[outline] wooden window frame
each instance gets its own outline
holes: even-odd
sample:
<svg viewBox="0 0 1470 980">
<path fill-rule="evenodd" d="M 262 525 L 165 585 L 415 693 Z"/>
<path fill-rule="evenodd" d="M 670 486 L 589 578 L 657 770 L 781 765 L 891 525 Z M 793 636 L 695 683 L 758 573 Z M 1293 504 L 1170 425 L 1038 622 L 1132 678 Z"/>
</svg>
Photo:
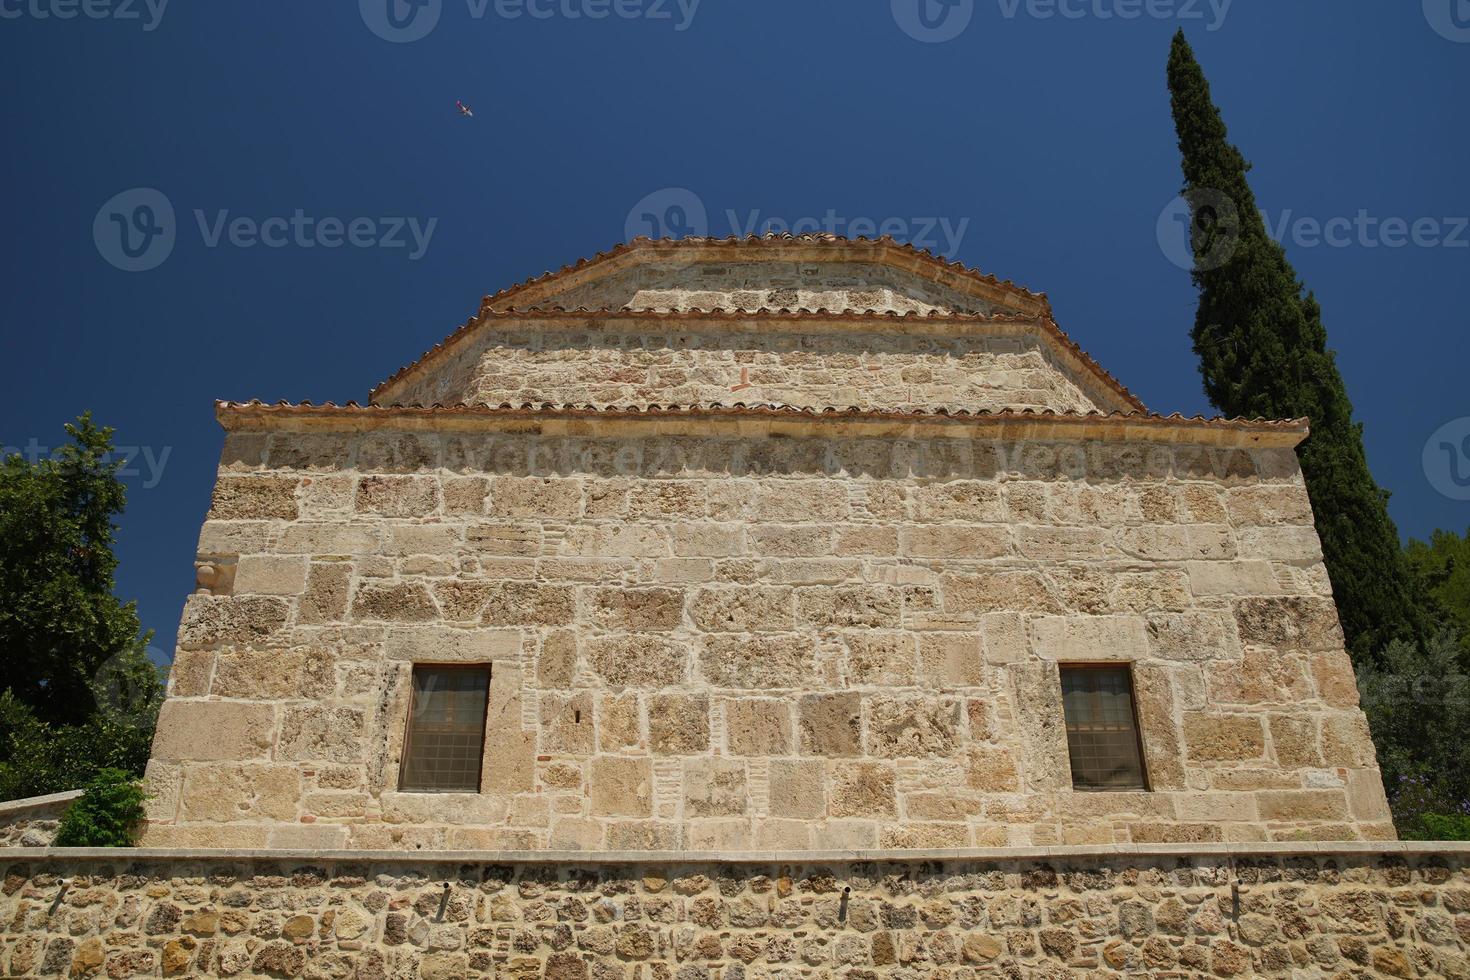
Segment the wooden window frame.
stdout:
<svg viewBox="0 0 1470 980">
<path fill-rule="evenodd" d="M 1131 661 L 1090 661 L 1086 662 L 1058 662 L 1058 685 L 1062 696 L 1063 732 L 1068 744 L 1069 773 L 1074 792 L 1153 792 L 1145 748 L 1142 726 L 1139 717 L 1137 692 L 1135 680 L 1135 664 Z M 1061 678 L 1064 671 L 1121 671 L 1126 675 L 1130 709 L 1138 756 L 1141 787 L 1122 789 L 1109 787 L 1077 786 L 1075 775 L 1071 771 L 1071 746 L 1065 706 L 1066 690 Z"/>
<path fill-rule="evenodd" d="M 411 664 L 408 713 L 405 722 L 403 747 L 401 752 L 397 784 L 398 792 L 431 795 L 461 793 L 479 795 L 483 789 L 483 775 L 488 718 L 490 684 L 493 678 L 493 669 L 491 664 L 442 663 L 416 663 Z M 414 680 L 420 670 L 450 672 L 483 672 L 486 678 L 486 691 L 484 709 L 480 717 L 479 742 L 480 748 L 479 765 L 476 772 L 474 789 L 432 789 L 410 788 L 405 785 L 411 754 L 414 726 L 413 721 L 418 699 L 418 687 Z"/>
</svg>

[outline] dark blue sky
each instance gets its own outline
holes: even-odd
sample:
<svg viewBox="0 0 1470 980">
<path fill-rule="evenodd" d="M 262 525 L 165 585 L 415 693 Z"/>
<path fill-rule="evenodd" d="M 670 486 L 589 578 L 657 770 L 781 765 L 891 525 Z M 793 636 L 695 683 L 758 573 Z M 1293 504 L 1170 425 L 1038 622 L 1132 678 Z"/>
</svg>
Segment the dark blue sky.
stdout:
<svg viewBox="0 0 1470 980">
<path fill-rule="evenodd" d="M 1470 525 L 1447 468 L 1421 458 L 1432 432 L 1465 416 L 1470 129 L 1470 3 L 1465 0 L 976 0 L 935 21 L 943 43 L 915 40 L 924 33 L 914 0 L 426 0 L 440 5 L 437 25 L 424 38 L 393 44 L 385 0 L 0 0 L 0 61 L 7 65 L 0 184 L 4 194 L 4 289 L 0 290 L 5 384 L 0 388 L 0 445 L 56 445 L 63 422 L 90 408 L 123 445 L 141 447 L 121 528 L 119 594 L 137 600 L 167 651 L 192 582 L 193 547 L 207 505 L 222 434 L 212 416 L 213 399 L 365 400 L 369 388 L 451 331 L 474 311 L 481 295 L 623 240 L 641 200 L 668 187 L 692 190 L 720 235 L 772 218 L 863 218 L 923 238 L 963 228 L 956 257 L 1050 295 L 1060 323 L 1154 410 L 1209 413 L 1187 337 L 1196 304 L 1156 228 L 1181 181 L 1163 74 L 1170 34 L 1182 23 L 1212 83 L 1234 138 L 1256 167 L 1251 180 L 1273 223 L 1291 228 L 1290 258 L 1321 300 L 1376 471 L 1405 536 Z M 175 213 L 173 250 L 136 230 L 165 226 L 159 209 L 137 213 L 137 187 L 159 190 Z M 138 219 L 132 238 L 151 271 L 125 272 L 115 214 Z M 1385 219 L 1419 222 L 1419 243 L 1388 248 L 1399 237 Z M 1344 218 L 1333 246 L 1315 240 L 1310 222 Z M 404 245 L 324 245 L 356 218 L 358 240 Z M 415 218 L 427 249 L 393 219 Z M 255 225 L 283 247 L 266 247 L 249 236 Z M 678 196 L 657 196 L 652 210 L 665 213 Z M 403 33 L 423 32 L 433 5 Z"/>
</svg>

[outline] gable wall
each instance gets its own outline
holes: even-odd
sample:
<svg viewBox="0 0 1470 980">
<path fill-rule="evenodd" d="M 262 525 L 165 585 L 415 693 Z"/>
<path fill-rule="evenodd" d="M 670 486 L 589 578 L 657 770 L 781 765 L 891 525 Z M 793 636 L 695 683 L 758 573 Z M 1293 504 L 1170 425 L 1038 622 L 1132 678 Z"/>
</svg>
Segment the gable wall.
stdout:
<svg viewBox="0 0 1470 980">
<path fill-rule="evenodd" d="M 1385 837 L 1393 835 L 1294 453 L 1147 444 L 671 436 L 576 438 L 508 434 L 294 433 L 231 433 L 200 545 L 202 593 L 189 598 L 150 766 L 150 845 L 392 848 L 835 848 Z M 449 661 L 494 665 L 482 793 L 425 795 L 395 792 L 412 663 Z M 1153 793 L 1072 792 L 1056 664 L 1081 659 L 1132 662 Z"/>
<path fill-rule="evenodd" d="M 671 325 L 649 320 L 640 330 L 611 323 L 602 329 L 490 330 L 420 377 L 385 394 L 390 404 L 428 404 L 458 401 L 494 405 L 526 402 L 607 406 L 730 403 L 874 409 L 954 408 L 991 411 L 1027 409 L 1082 412 L 1120 408 L 1117 396 L 1060 365 L 1037 338 L 1018 333 L 1007 336 L 935 336 L 874 332 L 795 333 L 703 325 Z"/>
</svg>

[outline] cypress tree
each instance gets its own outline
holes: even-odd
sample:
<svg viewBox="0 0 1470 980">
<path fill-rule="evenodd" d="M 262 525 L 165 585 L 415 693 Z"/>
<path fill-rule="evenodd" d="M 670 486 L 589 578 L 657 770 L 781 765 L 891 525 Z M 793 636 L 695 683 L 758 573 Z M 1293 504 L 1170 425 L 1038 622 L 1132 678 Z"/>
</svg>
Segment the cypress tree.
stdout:
<svg viewBox="0 0 1470 980">
<path fill-rule="evenodd" d="M 1250 165 L 1230 141 L 1205 77 L 1181 29 L 1174 39 L 1167 69 L 1172 109 L 1183 161 L 1184 197 L 1191 204 L 1191 239 L 1195 257 L 1193 278 L 1201 297 L 1192 336 L 1208 398 L 1221 413 L 1229 417 L 1310 418 L 1311 434 L 1298 452 L 1348 648 L 1358 663 L 1369 662 L 1391 639 L 1425 640 L 1425 619 L 1387 507 L 1387 493 L 1377 486 L 1368 467 L 1361 433 L 1322 323 L 1320 306 L 1298 279 L 1281 245 L 1270 238 L 1246 177 Z"/>
</svg>

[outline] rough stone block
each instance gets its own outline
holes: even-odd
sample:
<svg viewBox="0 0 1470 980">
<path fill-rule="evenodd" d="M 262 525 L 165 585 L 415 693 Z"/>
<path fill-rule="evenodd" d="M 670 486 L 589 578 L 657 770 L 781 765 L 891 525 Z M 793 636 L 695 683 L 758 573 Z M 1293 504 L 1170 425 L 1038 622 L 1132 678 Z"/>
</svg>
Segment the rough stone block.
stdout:
<svg viewBox="0 0 1470 980">
<path fill-rule="evenodd" d="M 161 708 L 152 749 L 152 758 L 162 761 L 202 761 L 217 760 L 240 761 L 264 757 L 270 751 L 274 734 L 274 709 L 268 705 L 231 702 L 193 701 L 170 699 Z"/>
<path fill-rule="evenodd" d="M 724 700 L 723 705 L 729 753 L 738 756 L 778 756 L 791 754 L 792 746 L 792 726 L 791 709 L 786 702 L 773 699 L 745 698 Z"/>
<path fill-rule="evenodd" d="M 648 721 L 651 750 L 657 755 L 687 755 L 708 752 L 710 747 L 709 697 L 680 694 L 656 694 L 648 698 Z"/>
<path fill-rule="evenodd" d="M 630 758 L 614 756 L 596 756 L 589 763 L 589 784 L 591 788 L 591 811 L 594 816 L 651 817 L 653 798 L 651 760 L 644 758 Z"/>
<path fill-rule="evenodd" d="M 801 753 L 827 758 L 860 756 L 862 752 L 861 739 L 861 697 L 854 692 L 803 696 L 799 703 Z"/>
<path fill-rule="evenodd" d="M 745 814 L 747 806 L 746 771 L 744 762 L 716 758 L 691 759 L 684 765 L 685 814 L 692 817 L 739 816 Z"/>
<path fill-rule="evenodd" d="M 604 682 L 612 687 L 657 688 L 682 684 L 688 675 L 687 658 L 683 644 L 655 634 L 622 634 L 602 637 L 590 637 L 585 642 L 585 653 L 589 665 Z"/>
<path fill-rule="evenodd" d="M 896 817 L 896 788 L 895 773 L 890 764 L 871 762 L 831 762 L 829 766 L 829 814 L 834 817 Z"/>
<path fill-rule="evenodd" d="M 1265 739 L 1261 718 L 1252 715 L 1185 714 L 1184 719 L 1184 737 L 1190 759 L 1194 761 L 1240 761 L 1258 759 L 1265 754 Z"/>
</svg>

